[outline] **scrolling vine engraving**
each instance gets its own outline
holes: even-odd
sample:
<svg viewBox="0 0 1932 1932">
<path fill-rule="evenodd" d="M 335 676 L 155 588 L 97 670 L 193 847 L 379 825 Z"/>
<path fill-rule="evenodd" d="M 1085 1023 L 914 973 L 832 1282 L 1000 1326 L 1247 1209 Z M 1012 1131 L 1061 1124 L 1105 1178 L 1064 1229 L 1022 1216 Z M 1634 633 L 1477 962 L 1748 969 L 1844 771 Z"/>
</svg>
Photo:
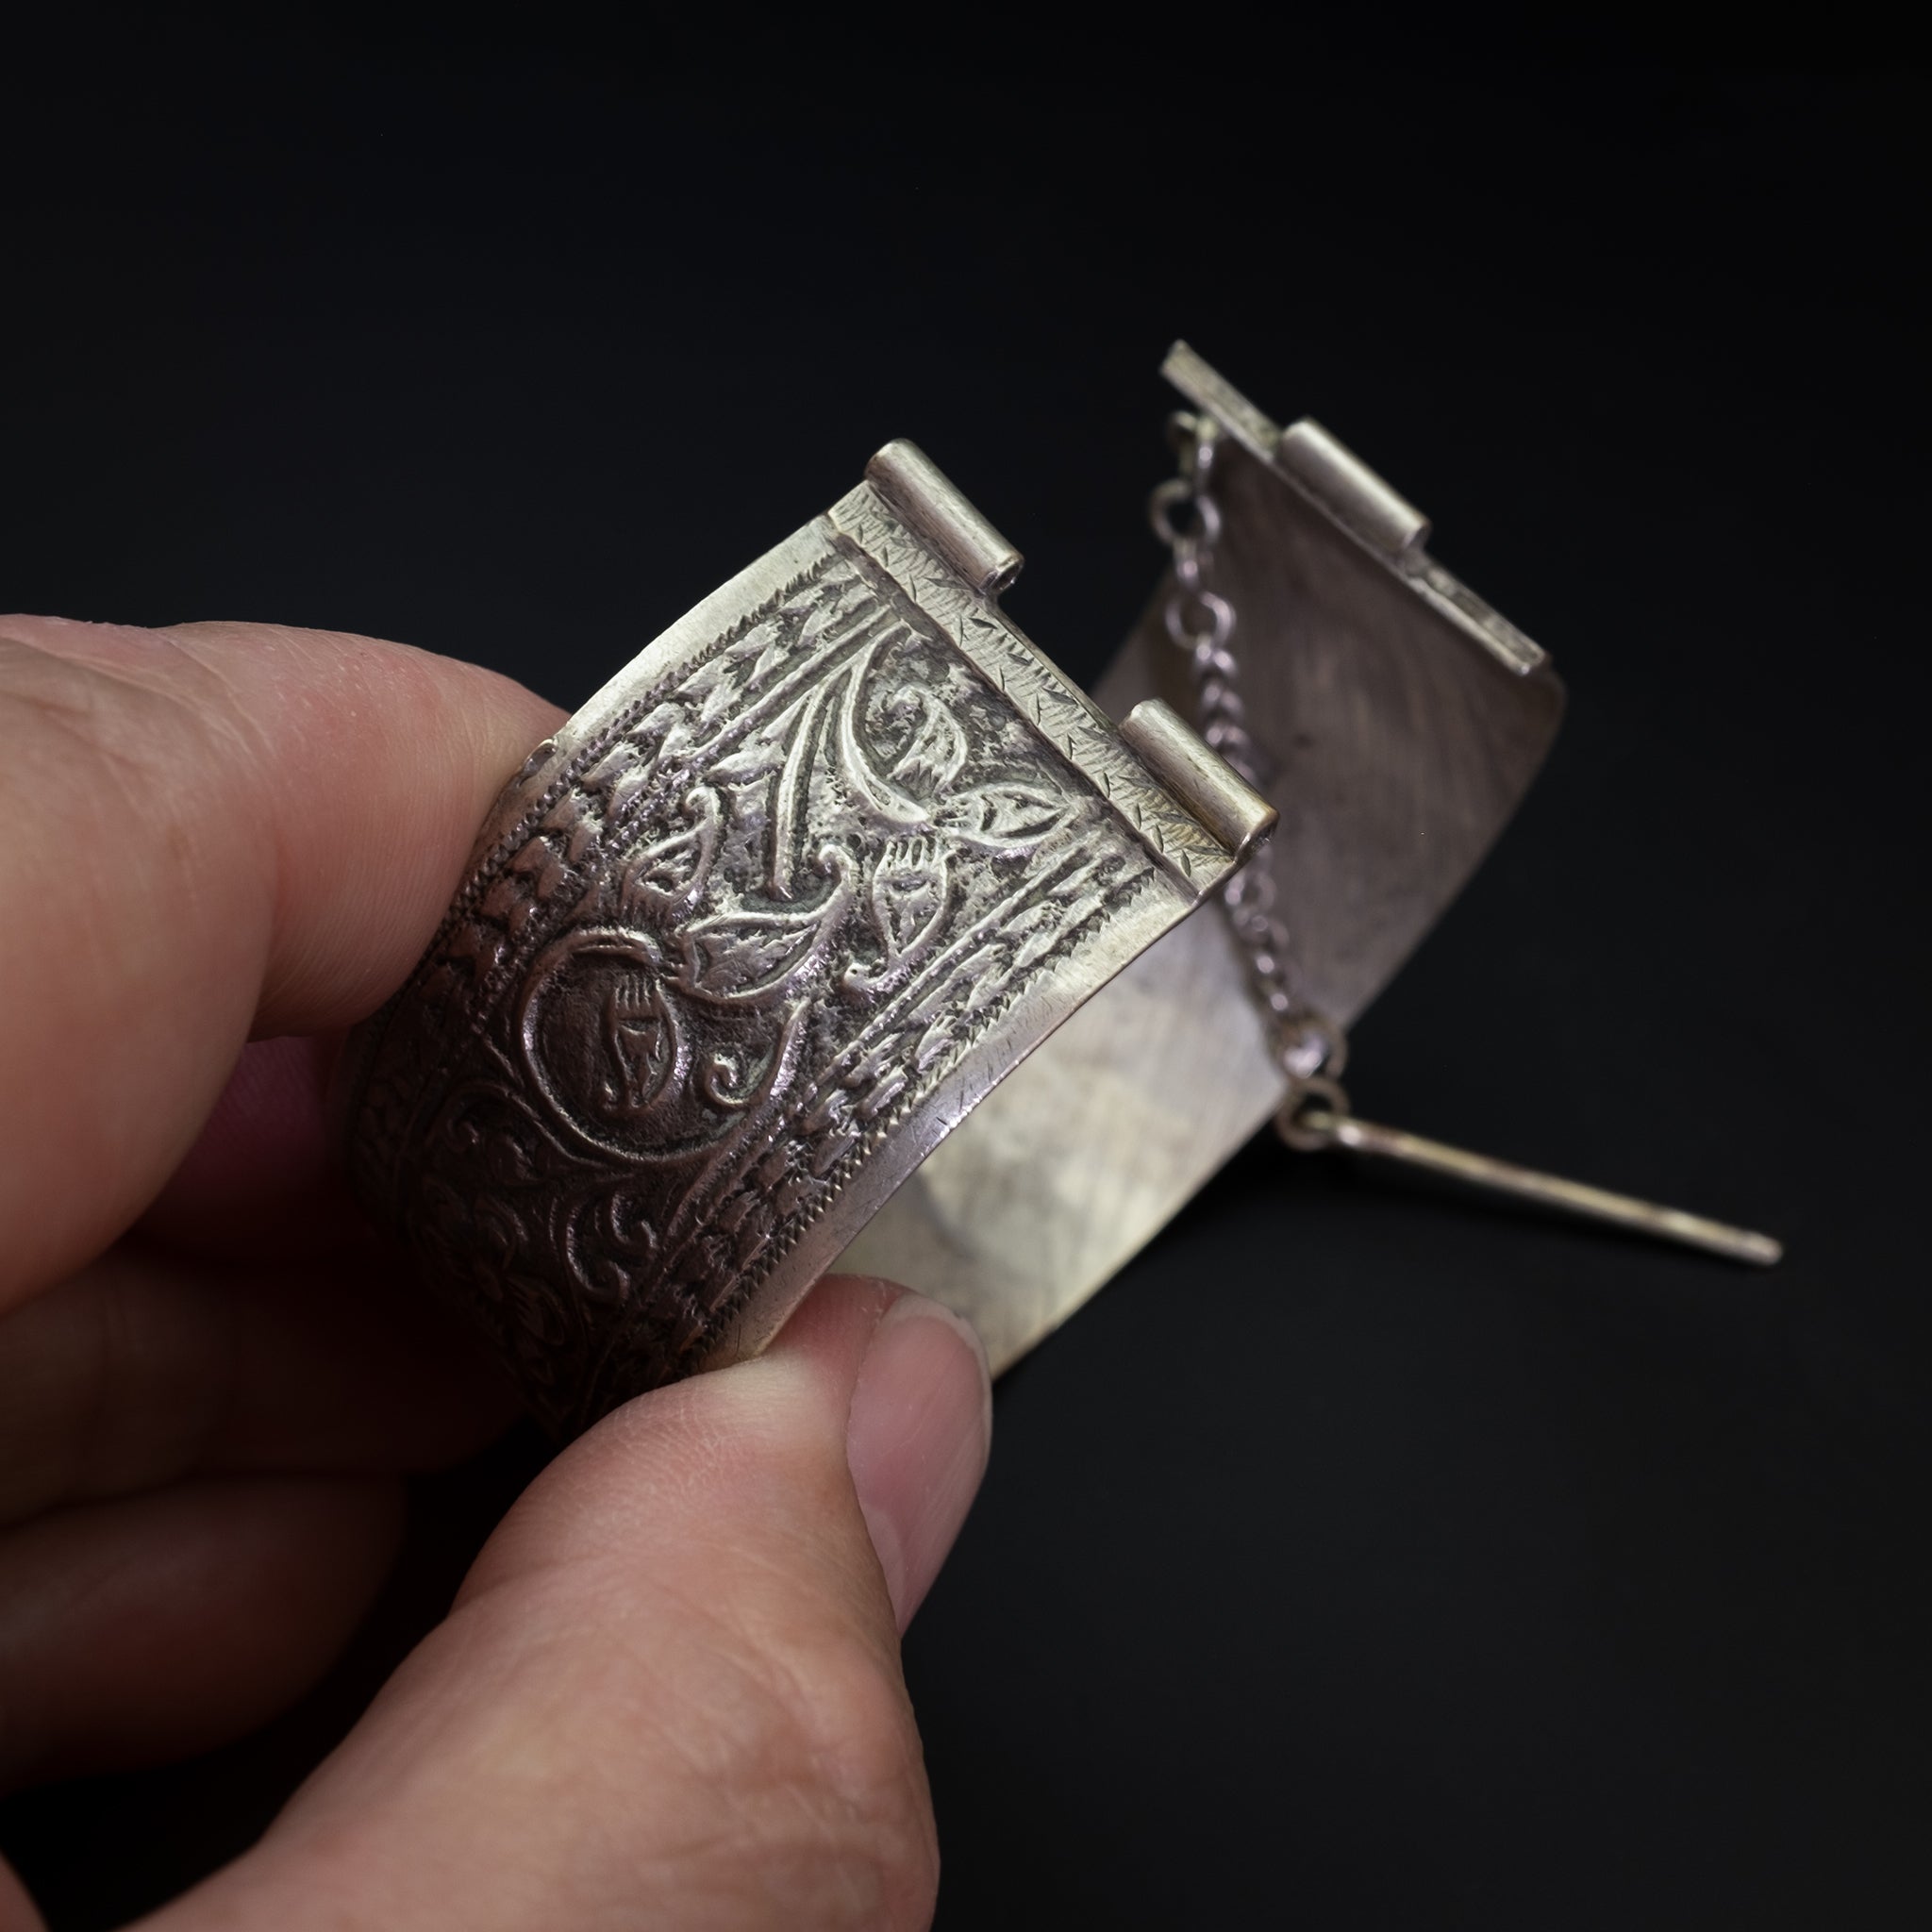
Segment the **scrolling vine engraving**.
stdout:
<svg viewBox="0 0 1932 1932">
<path fill-rule="evenodd" d="M 363 1092 L 365 1183 L 441 1273 L 464 1283 L 554 1425 L 578 1427 L 620 1396 L 691 1366 L 896 1119 L 945 1080 L 1030 979 L 1090 938 L 1156 868 L 1148 850 L 1071 758 L 1057 752 L 981 664 L 852 543 L 829 536 L 821 558 L 554 770 L 540 755 L 524 778 L 532 802 L 433 944 L 380 1047 Z"/>
</svg>

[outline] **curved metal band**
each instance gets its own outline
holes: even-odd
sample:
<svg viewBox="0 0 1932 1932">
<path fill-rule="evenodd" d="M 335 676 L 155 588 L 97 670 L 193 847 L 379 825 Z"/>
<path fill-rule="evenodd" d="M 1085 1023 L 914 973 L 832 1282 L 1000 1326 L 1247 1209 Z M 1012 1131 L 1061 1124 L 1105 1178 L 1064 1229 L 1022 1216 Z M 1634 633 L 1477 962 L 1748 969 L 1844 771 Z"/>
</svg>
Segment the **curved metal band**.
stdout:
<svg viewBox="0 0 1932 1932">
<path fill-rule="evenodd" d="M 1352 1025 L 1455 897 L 1519 804 L 1558 727 L 1564 692 L 1543 652 L 1428 554 L 1425 519 L 1354 456 L 1310 422 L 1280 427 L 1183 343 L 1174 345 L 1163 370 L 1191 404 L 1227 430 L 1214 479 L 1223 516 L 1212 583 L 1236 616 L 1246 719 L 1280 823 L 1271 848 L 1271 870 L 1308 1004 L 1336 1022 Z M 1281 1106 L 1286 1089 L 1238 946 L 1219 915 L 1183 921 L 1088 1003 L 923 1166 L 842 1258 L 841 1265 L 910 1281 L 974 1320 L 997 1371 L 1035 1345 L 1119 1272 Z M 1178 583 L 1170 575 L 1096 691 L 1115 716 L 1156 695 L 1191 707 L 1187 653 L 1174 649 L 1165 619 Z"/>
<path fill-rule="evenodd" d="M 480 1315 L 544 1420 L 570 1433 L 640 1391 L 756 1351 L 925 1155 L 1049 1032 L 1225 878 L 1274 815 L 1161 706 L 1142 708 L 1120 731 L 996 609 L 1020 558 L 909 443 L 875 457 L 865 484 L 735 578 L 647 648 L 530 758 L 491 813 L 452 910 L 406 987 L 351 1042 L 341 1100 L 352 1177 L 364 1204 Z"/>
</svg>

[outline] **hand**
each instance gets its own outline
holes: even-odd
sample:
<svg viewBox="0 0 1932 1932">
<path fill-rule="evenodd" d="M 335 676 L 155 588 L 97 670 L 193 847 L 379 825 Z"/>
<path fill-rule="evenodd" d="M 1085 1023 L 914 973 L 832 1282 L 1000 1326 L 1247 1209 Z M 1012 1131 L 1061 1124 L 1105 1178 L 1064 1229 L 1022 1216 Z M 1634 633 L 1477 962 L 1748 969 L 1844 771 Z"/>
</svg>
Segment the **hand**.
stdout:
<svg viewBox="0 0 1932 1932">
<path fill-rule="evenodd" d="M 475 668 L 364 639 L 228 625 L 157 631 L 0 619 L 0 1782 L 13 1783 L 201 1751 L 261 1722 L 317 1678 L 372 1598 L 400 1535 L 400 1473 L 457 1459 L 500 1426 L 510 1407 L 500 1382 L 358 1223 L 326 1169 L 320 1119 L 328 1036 L 370 1011 L 406 975 L 443 910 L 487 805 L 558 714 L 524 690 Z M 920 1926 L 931 1913 L 938 1854 L 897 1641 L 962 1521 L 983 1469 L 991 1422 L 984 1357 L 960 1323 L 886 1283 L 824 1283 L 764 1357 L 633 1402 L 555 1459 L 489 1541 L 454 1606 L 253 1851 L 144 1923 L 162 1927 L 334 1927 Z M 0 1867 L 0 1932 L 41 1924 L 19 1885 Z"/>
</svg>

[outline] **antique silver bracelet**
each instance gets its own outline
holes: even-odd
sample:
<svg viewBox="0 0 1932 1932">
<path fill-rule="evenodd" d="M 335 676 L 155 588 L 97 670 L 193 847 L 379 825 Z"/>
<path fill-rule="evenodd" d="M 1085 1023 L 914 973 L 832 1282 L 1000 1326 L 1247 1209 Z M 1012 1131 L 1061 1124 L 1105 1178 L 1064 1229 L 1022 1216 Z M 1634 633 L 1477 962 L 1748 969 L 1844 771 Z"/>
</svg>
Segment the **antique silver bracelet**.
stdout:
<svg viewBox="0 0 1932 1932">
<path fill-rule="evenodd" d="M 1025 1352 L 1105 1284 L 1271 1116 L 1291 1148 L 1345 1147 L 1759 1265 L 1781 1252 L 1772 1238 L 1360 1120 L 1341 1083 L 1350 1026 L 1458 891 L 1521 799 L 1555 735 L 1564 698 L 1544 652 L 1430 556 L 1428 521 L 1316 423 L 1274 424 L 1184 343 L 1164 367 L 1191 407 L 1172 421 L 1180 467 L 1150 505 L 1172 568 L 1092 702 L 999 611 L 1021 558 L 909 442 L 880 451 L 860 487 L 724 586 L 645 650 L 532 756 L 491 811 L 453 908 L 406 987 L 352 1039 L 338 1096 L 358 1195 L 485 1324 L 542 1418 L 568 1435 L 634 1393 L 758 1351 L 824 1271 L 838 1265 L 916 1284 L 974 1322 L 997 1371 Z"/>
<path fill-rule="evenodd" d="M 541 1417 L 567 1435 L 639 1391 L 756 1352 L 909 1174 L 1032 1050 L 1108 979 L 1220 887 L 1274 824 L 1274 811 L 1158 699 L 1115 724 L 999 612 L 1021 558 L 911 443 L 881 450 L 858 488 L 725 585 L 644 650 L 530 758 L 491 812 L 452 910 L 402 991 L 351 1040 L 341 1097 L 352 1179 L 363 1203 L 480 1316 Z"/>
</svg>

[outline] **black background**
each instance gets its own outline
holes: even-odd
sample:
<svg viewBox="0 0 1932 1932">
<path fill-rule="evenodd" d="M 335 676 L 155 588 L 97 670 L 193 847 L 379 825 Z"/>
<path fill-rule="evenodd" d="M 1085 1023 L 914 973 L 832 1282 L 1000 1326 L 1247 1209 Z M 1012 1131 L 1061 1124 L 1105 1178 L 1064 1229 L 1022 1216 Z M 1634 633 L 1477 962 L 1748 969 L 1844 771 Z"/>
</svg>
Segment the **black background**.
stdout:
<svg viewBox="0 0 1932 1932">
<path fill-rule="evenodd" d="M 372 631 L 496 664 L 568 705 L 711 587 L 845 490 L 888 436 L 913 434 L 1034 560 L 1008 607 L 1074 674 L 1097 673 L 1155 583 L 1143 492 L 1167 471 L 1159 355 L 1182 333 L 1276 417 L 1313 412 L 1436 518 L 1436 552 L 1556 653 L 1573 705 L 1551 764 L 1490 864 L 1358 1031 L 1351 1085 L 1363 1112 L 1776 1230 L 1791 1256 L 1765 1277 L 1255 1143 L 1098 1302 L 1004 1382 L 986 1491 L 907 1649 L 942 1829 L 941 1927 L 1894 1925 L 1927 1913 L 1927 1273 L 1923 1251 L 1927 950 L 1919 921 L 1926 675 L 1923 81 L 1857 63 L 1725 65 L 1722 47 L 1524 44 L 1460 24 L 1349 45 L 1302 25 L 1257 42 L 1229 12 L 1074 41 L 1014 40 L 964 15 L 942 54 L 900 47 L 891 16 L 733 19 L 712 47 L 554 11 L 522 33 L 294 13 L 274 28 L 99 11 L 62 47 L 11 63 L 0 204 L 0 606 L 142 622 L 226 615 Z M 245 1844 L 438 1607 L 537 1452 L 518 1436 L 467 1473 L 422 1485 L 414 1543 L 377 1620 L 326 1686 L 266 1735 L 190 1767 L 25 1795 L 0 1808 L 0 1838 L 61 1928 L 112 1924 Z"/>
</svg>

